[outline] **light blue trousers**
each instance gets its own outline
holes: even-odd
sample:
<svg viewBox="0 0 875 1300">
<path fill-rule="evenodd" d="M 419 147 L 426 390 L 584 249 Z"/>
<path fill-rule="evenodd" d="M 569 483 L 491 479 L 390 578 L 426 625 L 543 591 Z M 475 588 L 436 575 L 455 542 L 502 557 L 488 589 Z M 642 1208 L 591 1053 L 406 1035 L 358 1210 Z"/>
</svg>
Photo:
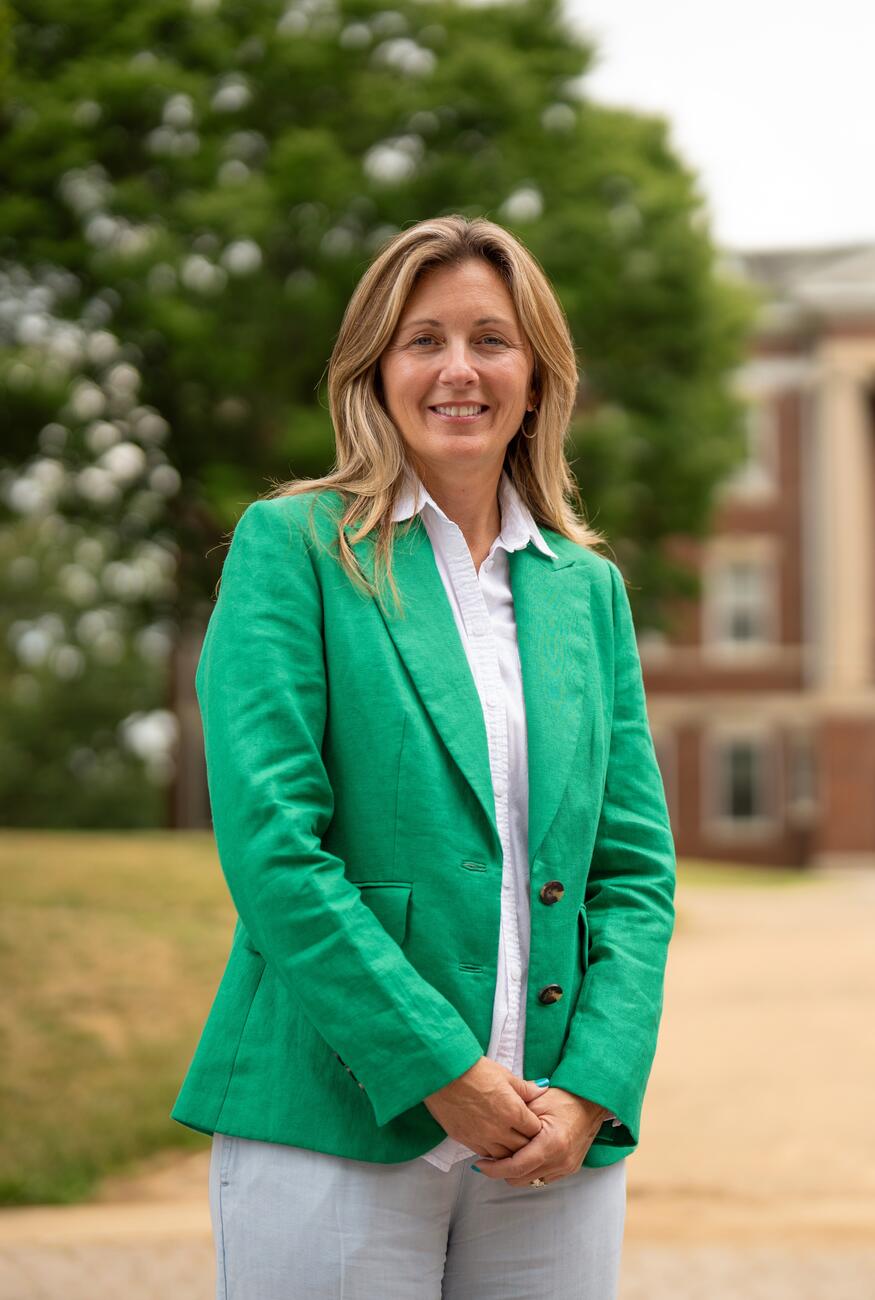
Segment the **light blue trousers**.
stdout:
<svg viewBox="0 0 875 1300">
<path fill-rule="evenodd" d="M 543 1187 L 515 1187 L 472 1170 L 466 1159 L 445 1173 L 422 1159 L 390 1164 L 371 1163 L 291 1146 L 214 1134 L 208 1185 L 217 1263 L 217 1300 L 616 1300 L 626 1205 L 626 1159 L 602 1168 L 585 1168 Z"/>
</svg>

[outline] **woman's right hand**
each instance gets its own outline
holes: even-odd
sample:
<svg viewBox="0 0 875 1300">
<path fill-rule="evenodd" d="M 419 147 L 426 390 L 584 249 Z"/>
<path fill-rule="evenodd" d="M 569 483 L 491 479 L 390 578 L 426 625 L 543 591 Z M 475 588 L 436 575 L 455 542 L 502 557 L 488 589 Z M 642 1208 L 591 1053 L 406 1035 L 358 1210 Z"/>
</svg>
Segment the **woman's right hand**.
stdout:
<svg viewBox="0 0 875 1300">
<path fill-rule="evenodd" d="M 425 1105 L 447 1134 L 480 1155 L 501 1157 L 513 1154 L 541 1131 L 541 1120 L 527 1105 L 549 1089 L 521 1079 L 504 1066 L 483 1055 L 462 1075 L 424 1099 Z"/>
</svg>

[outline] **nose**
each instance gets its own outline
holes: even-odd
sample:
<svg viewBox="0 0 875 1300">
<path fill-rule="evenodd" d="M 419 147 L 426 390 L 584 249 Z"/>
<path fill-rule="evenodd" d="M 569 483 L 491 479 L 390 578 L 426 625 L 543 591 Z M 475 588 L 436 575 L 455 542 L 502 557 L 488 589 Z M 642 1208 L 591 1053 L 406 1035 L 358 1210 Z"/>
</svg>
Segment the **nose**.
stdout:
<svg viewBox="0 0 875 1300">
<path fill-rule="evenodd" d="M 477 370 L 473 364 L 467 341 L 461 339 L 448 342 L 442 361 L 439 377 L 441 383 L 448 387 L 459 387 L 465 384 L 477 383 L 479 379 Z"/>
</svg>

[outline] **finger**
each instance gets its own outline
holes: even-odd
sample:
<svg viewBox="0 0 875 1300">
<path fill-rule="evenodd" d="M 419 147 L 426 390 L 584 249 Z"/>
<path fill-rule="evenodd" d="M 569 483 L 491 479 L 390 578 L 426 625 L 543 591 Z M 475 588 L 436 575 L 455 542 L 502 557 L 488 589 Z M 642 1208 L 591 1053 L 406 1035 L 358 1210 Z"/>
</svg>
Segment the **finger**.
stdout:
<svg viewBox="0 0 875 1300">
<path fill-rule="evenodd" d="M 524 1133 L 518 1128 L 511 1127 L 505 1142 L 492 1142 L 487 1146 L 477 1146 L 473 1141 L 468 1144 L 472 1150 L 484 1159 L 495 1159 L 511 1157 L 532 1141 L 537 1134 Z"/>
<path fill-rule="evenodd" d="M 524 1133 L 520 1128 L 512 1128 L 511 1132 L 525 1144 L 529 1143 L 537 1134 L 533 1135 L 528 1133 Z"/>
<path fill-rule="evenodd" d="M 515 1131 L 520 1132 L 527 1140 L 536 1136 L 540 1131 L 542 1126 L 540 1117 L 533 1112 L 526 1103 L 524 1109 L 519 1113 L 517 1118 L 514 1122 L 514 1127 Z"/>
<path fill-rule="evenodd" d="M 548 1132 L 543 1131 L 512 1156 L 501 1158 L 479 1158 L 475 1162 L 480 1170 L 488 1176 L 502 1178 L 527 1178 L 536 1176 L 531 1171 L 550 1163 L 550 1137 Z"/>
</svg>

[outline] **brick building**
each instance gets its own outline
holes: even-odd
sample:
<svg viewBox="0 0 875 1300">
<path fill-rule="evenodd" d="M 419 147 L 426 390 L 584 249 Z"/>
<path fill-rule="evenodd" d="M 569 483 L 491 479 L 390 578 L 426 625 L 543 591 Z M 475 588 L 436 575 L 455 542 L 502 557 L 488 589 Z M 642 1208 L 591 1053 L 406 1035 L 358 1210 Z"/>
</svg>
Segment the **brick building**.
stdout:
<svg viewBox="0 0 875 1300">
<path fill-rule="evenodd" d="M 721 487 L 713 531 L 704 541 L 677 539 L 679 552 L 702 576 L 701 599 L 679 603 L 669 634 L 641 632 L 640 645 L 652 729 L 680 855 L 763 864 L 875 867 L 875 250 L 875 244 L 780 252 L 732 254 L 728 266 L 765 290 L 765 303 L 738 384 L 749 405 L 747 462 Z"/>
</svg>

